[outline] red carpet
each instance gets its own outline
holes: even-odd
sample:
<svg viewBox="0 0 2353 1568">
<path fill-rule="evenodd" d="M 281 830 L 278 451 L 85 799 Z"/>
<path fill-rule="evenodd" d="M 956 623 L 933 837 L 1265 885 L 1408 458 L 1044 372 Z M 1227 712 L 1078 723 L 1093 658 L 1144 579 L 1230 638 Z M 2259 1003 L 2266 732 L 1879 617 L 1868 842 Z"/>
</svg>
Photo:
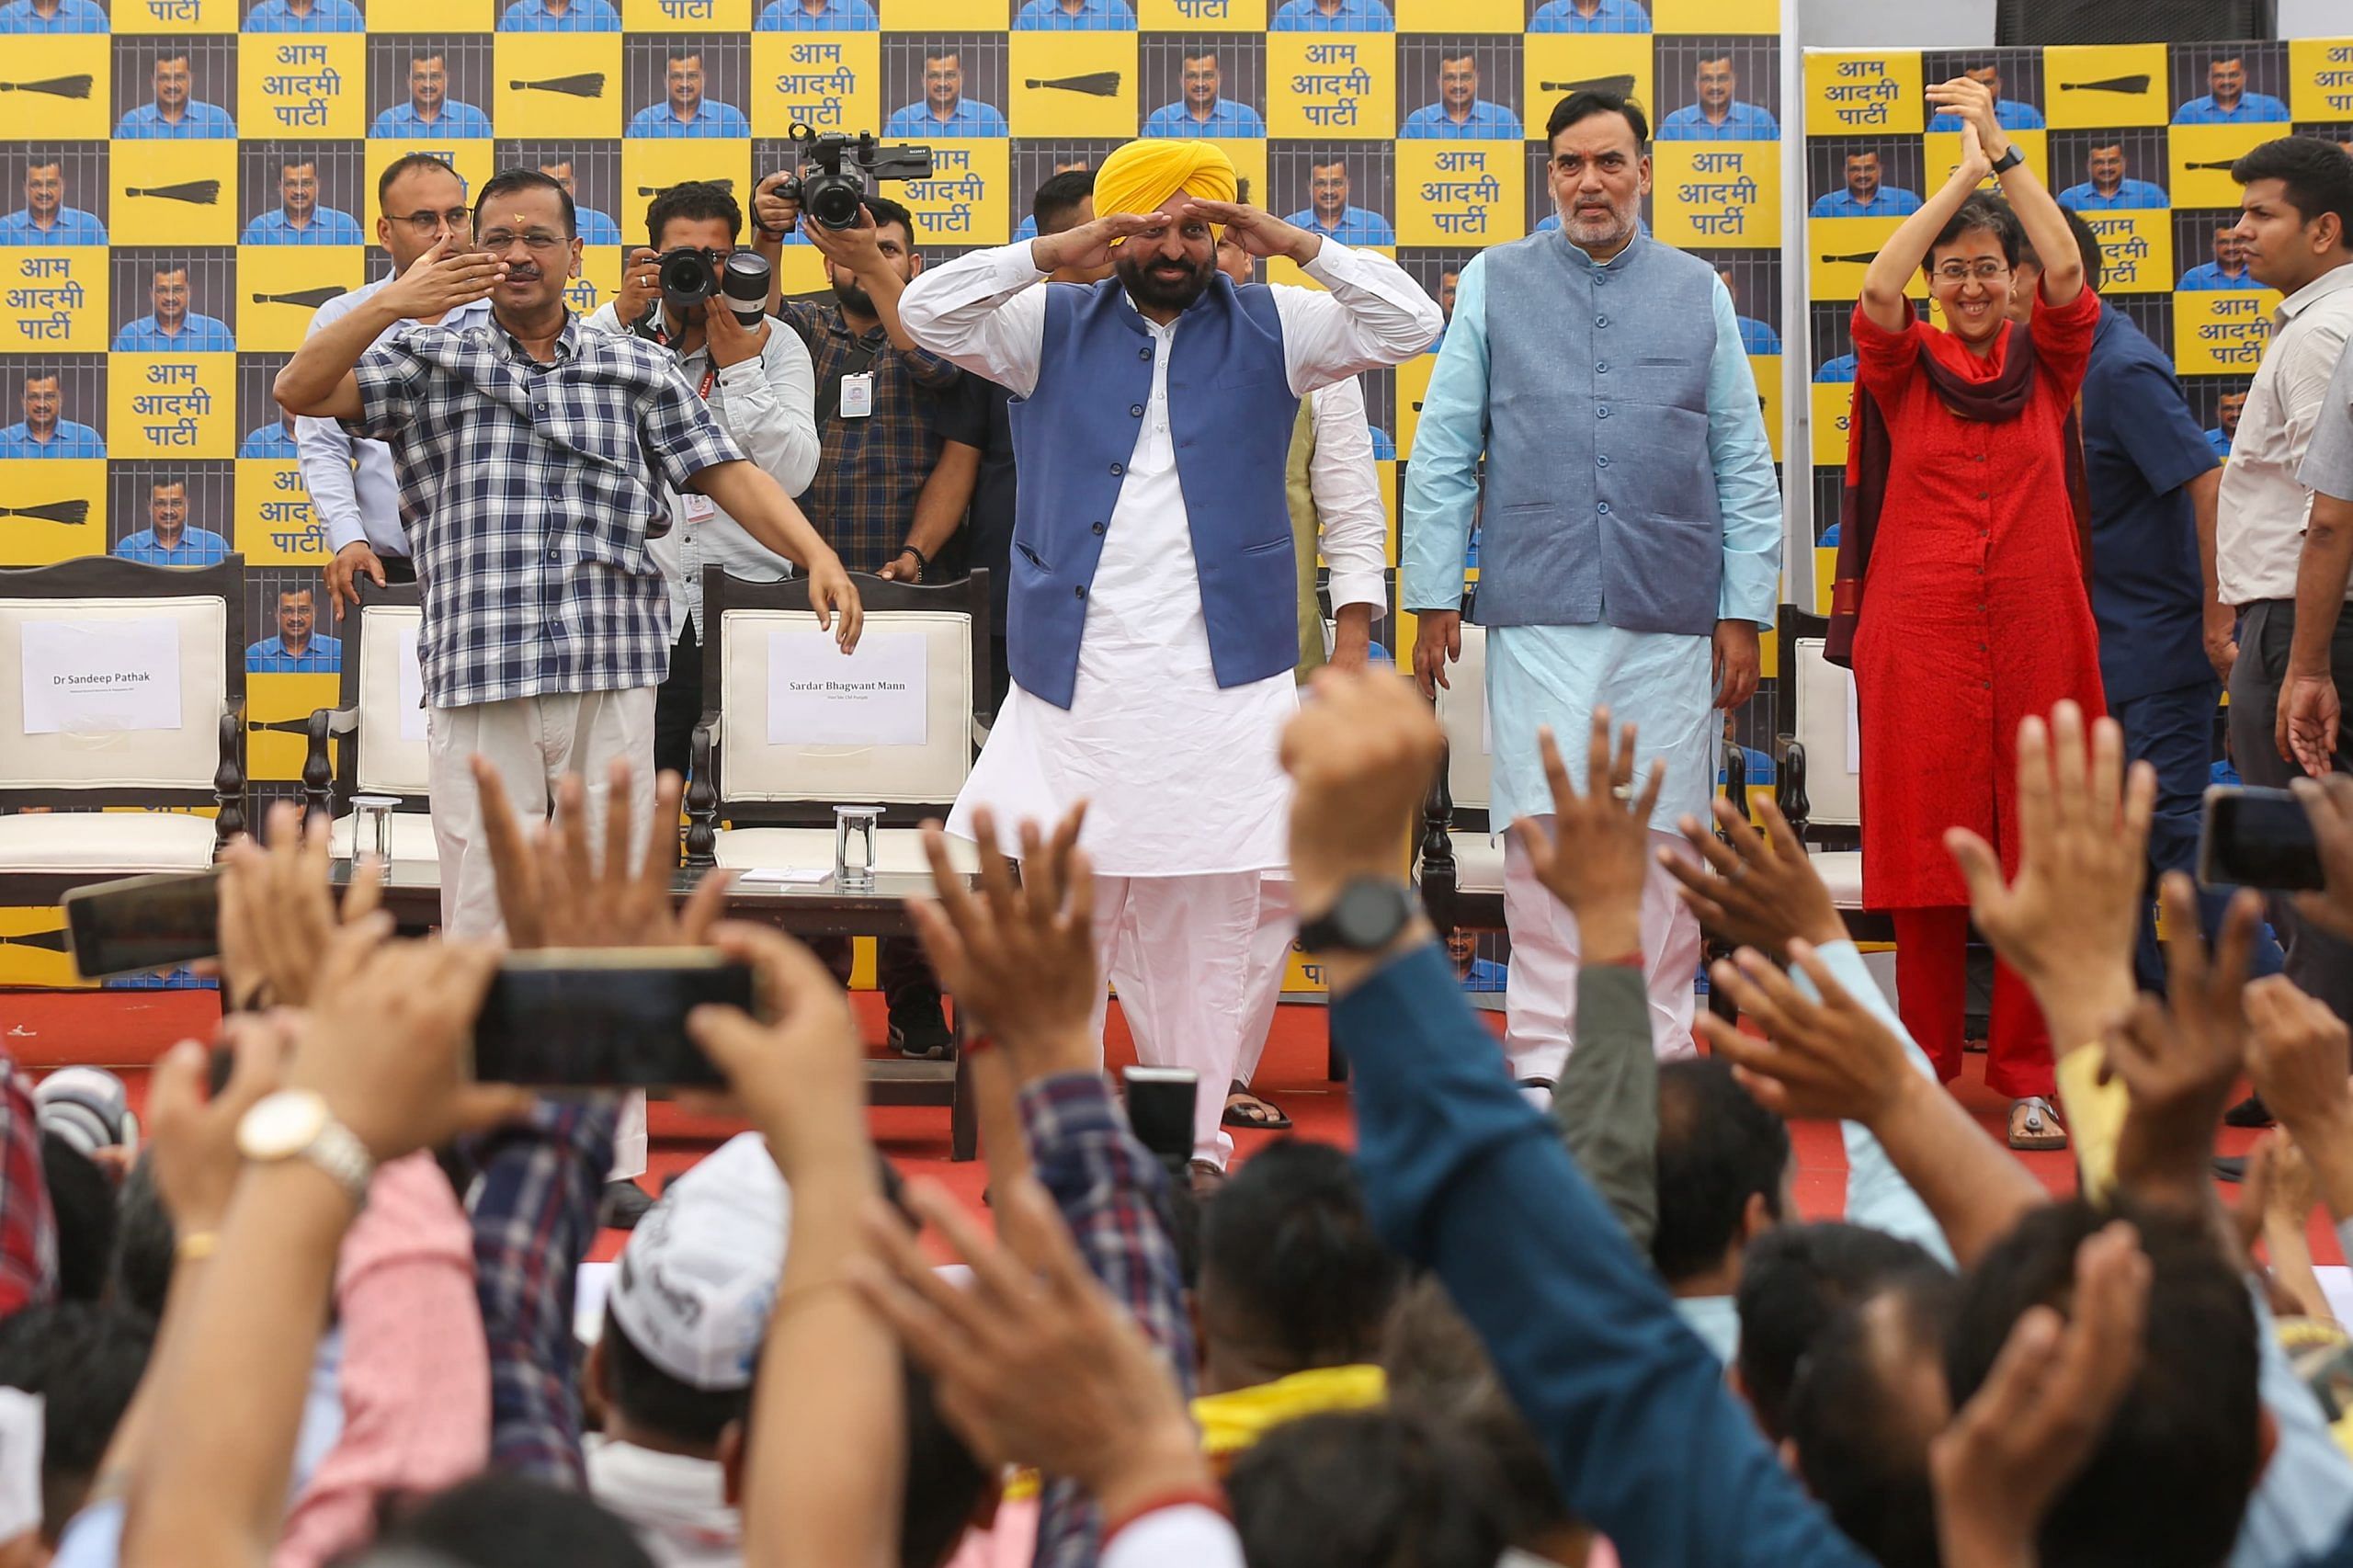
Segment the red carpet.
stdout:
<svg viewBox="0 0 2353 1568">
<path fill-rule="evenodd" d="M 144 1095 L 144 1065 L 178 1039 L 208 1036 L 217 1019 L 217 1002 L 210 992 L 0 992 L 0 1040 L 17 1062 L 38 1072 L 80 1062 L 124 1073 L 136 1100 Z M 1281 1007 L 1255 1085 L 1292 1117 L 1297 1128 L 1291 1135 L 1238 1130 L 1233 1132 L 1241 1160 L 1275 1137 L 1295 1135 L 1350 1147 L 1354 1139 L 1346 1085 L 1325 1078 L 1325 1009 L 1312 1005 Z M 983 1163 L 950 1163 L 947 1111 L 926 1108 L 891 1108 L 870 1112 L 874 1138 L 904 1176 L 936 1178 L 975 1211 L 987 1178 Z M 1836 1215 L 1844 1206 L 1844 1147 L 1834 1123 L 1792 1123 L 1798 1207 L 1809 1218 Z M 649 1187 L 689 1165 L 739 1126 L 686 1115 L 665 1104 L 652 1108 Z M 1972 1054 L 1954 1089 L 1961 1101 L 1997 1139 L 2006 1132 L 2007 1103 L 1983 1088 L 1983 1056 Z M 2053 1193 L 2075 1190 L 2073 1158 L 2065 1153 L 2021 1153 L 2015 1155 Z M 1117 1005 L 1113 1005 L 1108 1053 L 1113 1071 L 1135 1060 L 1131 1040 Z M 2345 1261 L 2325 1215 L 2317 1211 L 2311 1229 L 2316 1263 Z M 870 1041 L 883 1038 L 880 995 L 863 992 L 854 998 Z M 2256 1140 L 2253 1132 L 2223 1129 L 2219 1152 L 2241 1153 Z M 1500 1034 L 1502 1015 L 1481 1015 Z M 617 1249 L 617 1236 L 608 1236 L 600 1256 Z M 2235 1200 L 2235 1188 L 2224 1187 L 2225 1202 Z"/>
</svg>

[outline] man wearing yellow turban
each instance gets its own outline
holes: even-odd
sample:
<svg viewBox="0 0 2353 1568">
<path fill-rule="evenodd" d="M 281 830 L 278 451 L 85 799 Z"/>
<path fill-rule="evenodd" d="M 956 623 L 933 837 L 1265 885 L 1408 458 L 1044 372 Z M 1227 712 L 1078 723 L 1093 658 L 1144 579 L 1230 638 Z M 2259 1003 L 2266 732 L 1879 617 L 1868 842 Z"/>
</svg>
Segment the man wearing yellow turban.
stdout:
<svg viewBox="0 0 2353 1568">
<path fill-rule="evenodd" d="M 925 271 L 901 299 L 902 322 L 919 345 L 1008 387 L 1018 474 L 1006 628 L 1013 687 L 948 824 L 950 834 L 976 837 L 975 811 L 990 810 L 1010 854 L 1025 820 L 1049 824 L 1086 801 L 1085 840 L 1097 866 L 1096 935 L 1104 970 L 1125 932 L 1121 1005 L 1143 1062 L 1197 1072 L 1195 1179 L 1214 1181 L 1232 1149 L 1219 1124 L 1247 1017 L 1250 938 L 1259 921 L 1261 874 L 1286 867 L 1289 783 L 1277 760 L 1279 731 L 1296 710 L 1297 594 L 1284 472 L 1301 396 L 1422 351 L 1441 329 L 1438 306 L 1390 259 L 1334 243 L 1236 200 L 1233 163 L 1212 142 L 1155 139 L 1125 144 L 1097 173 L 1094 222 L 1038 240 L 972 253 Z M 1253 256 L 1289 257 L 1323 289 L 1238 287 L 1216 269 L 1219 228 Z M 1058 268 L 1110 266 L 1113 276 L 1091 286 L 1044 283 Z"/>
</svg>

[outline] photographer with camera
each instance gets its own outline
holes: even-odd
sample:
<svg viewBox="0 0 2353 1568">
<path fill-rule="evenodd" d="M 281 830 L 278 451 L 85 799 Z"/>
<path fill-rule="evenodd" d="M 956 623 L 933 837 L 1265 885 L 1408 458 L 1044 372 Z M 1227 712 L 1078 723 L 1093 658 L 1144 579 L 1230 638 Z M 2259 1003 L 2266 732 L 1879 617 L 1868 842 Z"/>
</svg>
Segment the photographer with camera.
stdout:
<svg viewBox="0 0 2353 1568">
<path fill-rule="evenodd" d="M 822 449 L 814 482 L 797 499 L 849 570 L 906 582 L 942 581 L 961 575 L 961 530 L 988 435 L 982 384 L 944 358 L 920 349 L 900 323 L 898 298 L 921 267 L 908 210 L 870 191 L 867 180 L 928 171 L 928 154 L 921 149 L 881 149 L 830 137 L 800 137 L 812 165 L 799 175 L 774 173 L 761 180 L 752 210 L 756 246 L 773 264 L 785 236 L 799 231 L 824 257 L 834 301 L 784 300 L 774 309 L 807 344 L 816 373 L 816 431 Z M 913 937 L 881 941 L 877 977 L 888 1002 L 890 1044 L 909 1057 L 943 1058 L 953 1050 L 936 981 Z M 848 942 L 841 939 L 816 948 L 839 974 L 847 974 Z M 844 171 L 846 157 L 863 173 Z"/>
<path fill-rule="evenodd" d="M 798 336 L 766 318 L 770 275 L 756 255 L 737 251 L 744 219 L 737 200 L 722 186 L 695 180 L 667 188 L 653 200 L 646 214 L 649 245 L 631 252 L 616 298 L 585 320 L 590 328 L 635 335 L 671 349 L 722 430 L 789 494 L 804 491 L 818 467 L 820 449 L 813 420 L 815 380 L 808 351 Z M 648 546 L 668 582 L 672 646 L 668 676 L 656 694 L 654 756 L 656 769 L 688 772 L 692 731 L 702 709 L 702 570 L 714 563 L 748 581 L 774 581 L 788 575 L 791 564 L 759 543 L 706 496 L 673 493 L 669 498 L 672 528 Z"/>
</svg>

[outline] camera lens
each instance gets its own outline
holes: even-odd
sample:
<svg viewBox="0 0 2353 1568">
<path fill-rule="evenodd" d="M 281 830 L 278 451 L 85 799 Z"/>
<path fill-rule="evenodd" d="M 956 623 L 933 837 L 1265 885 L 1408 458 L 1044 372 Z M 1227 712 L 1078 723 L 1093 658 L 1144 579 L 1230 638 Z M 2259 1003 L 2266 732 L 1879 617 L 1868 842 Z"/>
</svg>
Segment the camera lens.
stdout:
<svg viewBox="0 0 2353 1568">
<path fill-rule="evenodd" d="M 745 325 L 756 326 L 765 314 L 773 270 L 766 258 L 755 252 L 740 251 L 729 256 L 722 278 L 722 288 L 728 306 Z"/>
<path fill-rule="evenodd" d="M 857 176 L 845 174 L 804 181 L 804 199 L 810 214 L 815 221 L 831 229 L 845 230 L 857 226 L 862 204 L 863 185 Z"/>
<path fill-rule="evenodd" d="M 691 305 L 707 299 L 718 291 L 718 278 L 709 258 L 699 250 L 679 250 L 661 257 L 657 273 L 658 286 L 665 300 L 675 306 Z"/>
</svg>

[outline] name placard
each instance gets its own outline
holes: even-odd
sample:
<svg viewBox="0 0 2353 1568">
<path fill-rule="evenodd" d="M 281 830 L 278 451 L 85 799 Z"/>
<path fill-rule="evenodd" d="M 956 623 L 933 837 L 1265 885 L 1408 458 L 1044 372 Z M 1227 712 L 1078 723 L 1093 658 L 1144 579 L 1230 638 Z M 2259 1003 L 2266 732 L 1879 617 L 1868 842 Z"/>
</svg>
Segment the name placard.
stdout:
<svg viewBox="0 0 2353 1568">
<path fill-rule="evenodd" d="M 830 632 L 822 631 L 777 631 L 769 633 L 767 740 L 769 744 L 921 746 L 928 742 L 927 639 L 919 633 L 868 633 L 851 654 L 843 655 Z"/>
<path fill-rule="evenodd" d="M 180 631 L 176 621 L 163 618 L 72 621 L 28 621 L 20 628 L 24 728 L 28 734 L 84 733 L 182 729 Z"/>
</svg>

